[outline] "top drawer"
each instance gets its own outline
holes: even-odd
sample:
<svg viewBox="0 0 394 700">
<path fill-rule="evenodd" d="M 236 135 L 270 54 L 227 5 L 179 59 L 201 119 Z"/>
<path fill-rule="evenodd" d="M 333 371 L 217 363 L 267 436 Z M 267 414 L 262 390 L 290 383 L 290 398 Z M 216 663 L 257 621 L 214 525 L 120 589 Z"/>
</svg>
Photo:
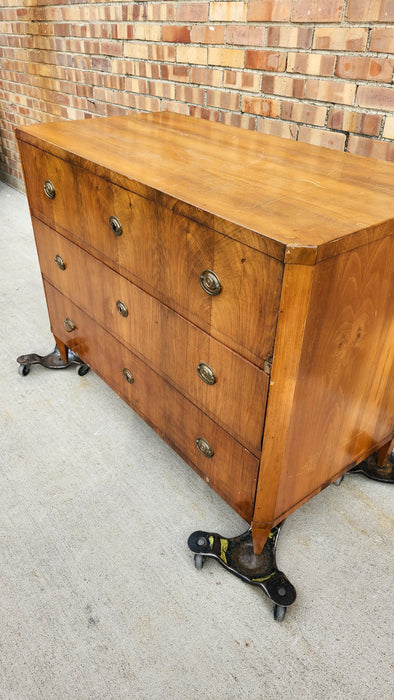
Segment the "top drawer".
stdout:
<svg viewBox="0 0 394 700">
<path fill-rule="evenodd" d="M 78 167 L 20 141 L 31 213 L 79 244 L 148 292 L 152 294 L 219 340 L 260 366 L 272 353 L 278 313 L 283 267 L 281 262 L 199 224 L 164 207 Z M 54 185 L 54 192 L 44 190 L 46 180 Z"/>
</svg>

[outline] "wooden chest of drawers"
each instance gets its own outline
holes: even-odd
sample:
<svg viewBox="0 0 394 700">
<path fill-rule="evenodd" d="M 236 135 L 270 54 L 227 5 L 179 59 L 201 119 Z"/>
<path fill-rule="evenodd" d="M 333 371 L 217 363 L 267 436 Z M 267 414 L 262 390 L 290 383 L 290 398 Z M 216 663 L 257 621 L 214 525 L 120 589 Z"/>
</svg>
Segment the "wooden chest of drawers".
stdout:
<svg viewBox="0 0 394 700">
<path fill-rule="evenodd" d="M 70 347 L 134 408 L 252 527 L 254 550 L 260 552 L 272 527 L 315 494 L 377 449 L 380 459 L 389 451 L 393 436 L 393 182 L 394 166 L 177 115 L 163 113 L 36 125 L 17 129 L 17 135 L 53 334 L 63 355 Z"/>
</svg>

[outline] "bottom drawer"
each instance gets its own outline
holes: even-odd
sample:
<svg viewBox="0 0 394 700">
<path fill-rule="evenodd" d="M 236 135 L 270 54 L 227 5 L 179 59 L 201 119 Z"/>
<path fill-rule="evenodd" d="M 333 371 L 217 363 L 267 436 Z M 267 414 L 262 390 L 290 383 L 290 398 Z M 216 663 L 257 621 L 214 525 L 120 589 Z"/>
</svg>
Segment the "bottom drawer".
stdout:
<svg viewBox="0 0 394 700">
<path fill-rule="evenodd" d="M 216 492 L 247 521 L 251 522 L 259 463 L 252 454 L 145 364 L 86 314 L 49 284 L 45 281 L 45 289 L 52 331 L 56 336 L 78 355 L 139 414 L 197 471 Z M 71 319 L 75 328 L 70 332 L 65 331 L 64 322 L 66 318 Z"/>
</svg>

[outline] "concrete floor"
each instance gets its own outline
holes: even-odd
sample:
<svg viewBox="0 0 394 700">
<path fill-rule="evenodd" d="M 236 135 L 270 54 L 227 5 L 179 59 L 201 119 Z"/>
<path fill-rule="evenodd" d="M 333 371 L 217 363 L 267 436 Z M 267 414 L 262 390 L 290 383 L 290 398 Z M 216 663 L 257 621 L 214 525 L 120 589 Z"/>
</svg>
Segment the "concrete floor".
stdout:
<svg viewBox="0 0 394 700">
<path fill-rule="evenodd" d="M 34 351 L 44 354 L 53 347 L 25 195 L 0 182 L 0 317 L 1 321 L 0 424 L 0 698 L 6 700 L 214 699 L 391 699 L 394 679 L 391 648 L 393 615 L 391 551 L 393 488 L 352 474 L 339 486 L 332 485 L 292 515 L 284 527 L 278 547 L 278 564 L 297 588 L 298 597 L 282 624 L 274 621 L 271 603 L 260 591 L 239 581 L 211 560 L 198 572 L 185 542 L 194 529 L 210 529 L 231 537 L 244 531 L 246 524 L 149 428 L 92 372 L 81 378 L 72 369 L 55 373 L 35 366 L 25 379 L 17 374 L 16 356 Z"/>
</svg>

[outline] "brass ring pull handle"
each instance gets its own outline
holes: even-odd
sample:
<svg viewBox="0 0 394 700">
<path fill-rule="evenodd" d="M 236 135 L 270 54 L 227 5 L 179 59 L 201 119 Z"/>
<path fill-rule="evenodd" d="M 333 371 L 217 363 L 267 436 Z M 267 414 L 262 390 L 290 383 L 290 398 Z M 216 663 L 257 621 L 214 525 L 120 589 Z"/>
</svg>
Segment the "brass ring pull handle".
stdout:
<svg viewBox="0 0 394 700">
<path fill-rule="evenodd" d="M 222 288 L 220 280 L 216 273 L 211 270 L 206 270 L 199 276 L 201 287 L 206 293 L 211 296 L 216 296 L 221 292 Z"/>
<path fill-rule="evenodd" d="M 122 226 L 120 220 L 115 216 L 110 216 L 109 219 L 109 224 L 113 233 L 117 236 L 121 236 L 123 231 Z"/>
<path fill-rule="evenodd" d="M 208 385 L 212 385 L 216 383 L 216 377 L 214 372 L 212 368 L 207 364 L 201 361 L 197 367 L 197 372 L 200 378 Z"/>
<path fill-rule="evenodd" d="M 209 458 L 213 457 L 214 453 L 208 442 L 204 439 L 204 438 L 200 437 L 195 440 L 195 443 L 198 449 L 202 455 L 208 458 Z"/>
<path fill-rule="evenodd" d="M 76 328 L 76 327 L 72 320 L 68 317 L 67 317 L 64 322 L 64 328 L 66 331 L 67 332 L 71 332 L 75 330 Z"/>
<path fill-rule="evenodd" d="M 134 382 L 134 378 L 132 373 L 130 369 L 124 368 L 123 370 L 123 374 L 125 378 L 128 383 L 133 384 Z"/>
<path fill-rule="evenodd" d="M 62 257 L 58 254 L 57 254 L 54 259 L 55 262 L 59 269 L 63 271 L 66 269 L 66 265 Z"/>
<path fill-rule="evenodd" d="M 128 316 L 129 312 L 127 307 L 125 303 L 119 300 L 116 303 L 116 307 L 121 316 L 125 317 L 126 318 Z"/>
<path fill-rule="evenodd" d="M 56 194 L 55 188 L 53 184 L 50 180 L 46 180 L 43 186 L 44 191 L 46 195 L 49 199 L 54 199 Z"/>
</svg>

